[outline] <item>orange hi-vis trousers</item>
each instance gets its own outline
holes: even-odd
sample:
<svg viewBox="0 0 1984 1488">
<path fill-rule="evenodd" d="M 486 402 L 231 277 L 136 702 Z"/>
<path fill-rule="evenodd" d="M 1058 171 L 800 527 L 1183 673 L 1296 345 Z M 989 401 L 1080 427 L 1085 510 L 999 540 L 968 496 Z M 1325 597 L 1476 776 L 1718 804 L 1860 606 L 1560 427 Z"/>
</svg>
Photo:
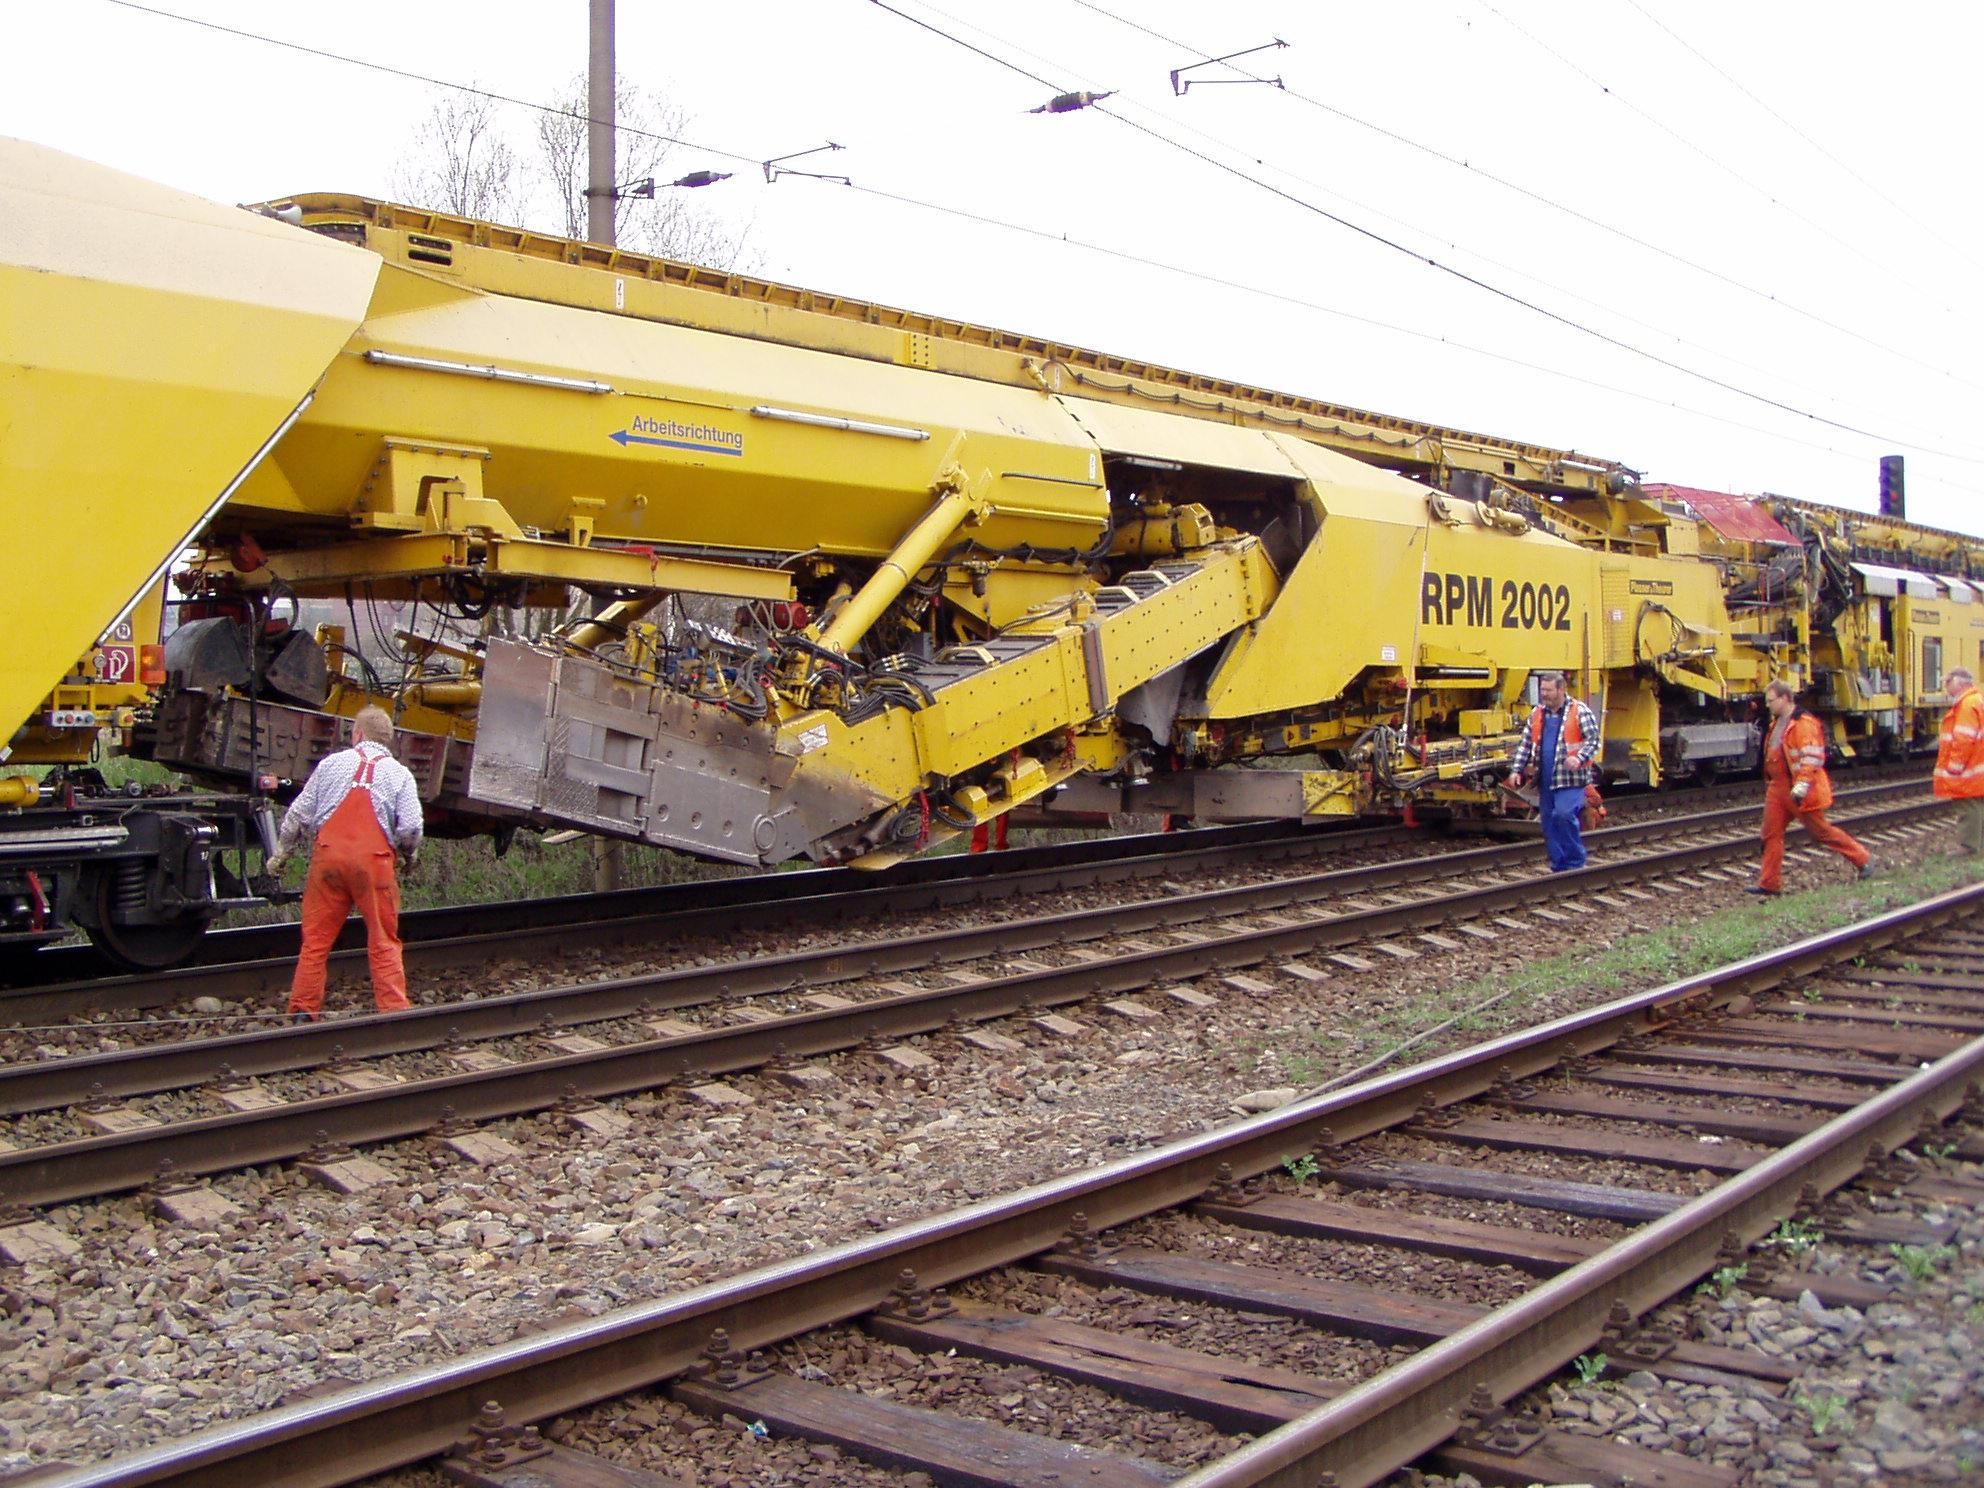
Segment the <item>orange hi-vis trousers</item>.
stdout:
<svg viewBox="0 0 1984 1488">
<path fill-rule="evenodd" d="M 325 994 L 328 956 L 347 917 L 355 906 L 367 929 L 368 956 L 376 1006 L 381 1014 L 409 1008 L 398 923 L 400 897 L 394 853 L 374 813 L 370 790 L 356 783 L 316 836 L 302 902 L 302 943 L 289 1002 L 289 1012 L 320 1016 Z"/>
<path fill-rule="evenodd" d="M 1795 819 L 1815 842 L 1840 854 L 1857 868 L 1865 866 L 1870 856 L 1866 848 L 1841 828 L 1827 821 L 1823 811 L 1798 811 L 1787 784 L 1773 779 L 1767 788 L 1762 831 L 1764 850 L 1759 887 L 1772 892 L 1781 891 L 1786 830 Z"/>
<path fill-rule="evenodd" d="M 1010 823 L 1007 815 L 1002 814 L 990 823 L 984 822 L 977 823 L 971 828 L 969 852 L 974 854 L 986 852 L 990 848 L 1001 851 L 1007 850 Z"/>
</svg>

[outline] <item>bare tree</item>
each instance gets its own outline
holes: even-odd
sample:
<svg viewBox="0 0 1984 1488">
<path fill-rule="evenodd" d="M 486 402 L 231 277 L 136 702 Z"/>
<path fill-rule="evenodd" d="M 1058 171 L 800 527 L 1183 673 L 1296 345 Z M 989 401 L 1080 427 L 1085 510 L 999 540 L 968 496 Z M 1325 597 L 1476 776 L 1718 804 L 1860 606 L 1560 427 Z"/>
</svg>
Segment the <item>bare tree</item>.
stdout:
<svg viewBox="0 0 1984 1488">
<path fill-rule="evenodd" d="M 744 250 L 744 234 L 730 231 L 718 220 L 692 208 L 682 194 L 667 190 L 668 164 L 675 151 L 670 139 L 681 137 L 689 123 L 685 111 L 622 79 L 616 97 L 616 184 L 624 189 L 651 180 L 655 188 L 652 197 L 624 195 L 615 202 L 615 236 L 620 246 L 715 267 L 737 267 Z M 588 131 L 586 78 L 580 74 L 569 83 L 554 112 L 538 116 L 539 166 L 545 183 L 563 216 L 565 236 L 585 237 Z"/>
<path fill-rule="evenodd" d="M 658 192 L 656 200 L 637 204 L 645 210 L 634 215 L 631 235 L 622 240 L 640 251 L 708 267 L 752 274 L 762 271 L 761 255 L 748 247 L 748 228 L 734 230 L 716 217 L 694 210 L 679 192 Z"/>
<path fill-rule="evenodd" d="M 395 193 L 410 204 L 477 219 L 514 222 L 523 214 L 519 191 L 519 160 L 496 115 L 494 100 L 482 95 L 450 91 L 440 97 L 415 135 L 414 147 L 396 166 L 393 183 Z"/>
<path fill-rule="evenodd" d="M 394 191 L 411 205 L 578 237 L 585 237 L 588 132 L 586 83 L 583 75 L 571 80 L 552 110 L 537 115 L 533 139 L 520 151 L 510 140 L 507 117 L 485 96 L 448 92 L 437 100 L 393 176 Z M 615 203 L 616 241 L 631 249 L 718 268 L 750 270 L 757 264 L 746 261 L 746 233 L 689 204 L 687 190 L 668 190 L 671 137 L 679 137 L 689 124 L 686 113 L 624 80 L 618 89 L 616 183 L 626 188 L 650 179 L 657 183 L 653 197 L 624 195 Z"/>
<path fill-rule="evenodd" d="M 589 174 L 589 99 L 586 78 L 582 75 L 571 80 L 553 106 L 557 111 L 538 115 L 536 125 L 540 173 L 562 217 L 564 236 L 584 239 L 588 216 L 585 195 Z M 626 185 L 655 175 L 669 150 L 668 144 L 639 131 L 674 133 L 667 125 L 681 126 L 680 110 L 672 119 L 656 118 L 651 124 L 645 116 L 659 111 L 643 107 L 637 89 L 622 78 L 616 91 L 616 185 Z M 616 201 L 614 214 L 616 239 L 627 230 L 637 199 L 624 197 Z"/>
</svg>

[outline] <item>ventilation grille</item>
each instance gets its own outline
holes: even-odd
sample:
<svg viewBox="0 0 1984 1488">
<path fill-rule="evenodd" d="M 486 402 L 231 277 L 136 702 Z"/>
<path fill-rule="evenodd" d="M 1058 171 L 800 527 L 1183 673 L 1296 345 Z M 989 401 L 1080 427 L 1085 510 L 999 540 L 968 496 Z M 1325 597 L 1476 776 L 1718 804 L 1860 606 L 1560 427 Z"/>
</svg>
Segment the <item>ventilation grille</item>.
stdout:
<svg viewBox="0 0 1984 1488">
<path fill-rule="evenodd" d="M 409 233 L 407 240 L 407 257 L 411 260 L 446 267 L 452 267 L 453 244 L 451 240 Z"/>
</svg>

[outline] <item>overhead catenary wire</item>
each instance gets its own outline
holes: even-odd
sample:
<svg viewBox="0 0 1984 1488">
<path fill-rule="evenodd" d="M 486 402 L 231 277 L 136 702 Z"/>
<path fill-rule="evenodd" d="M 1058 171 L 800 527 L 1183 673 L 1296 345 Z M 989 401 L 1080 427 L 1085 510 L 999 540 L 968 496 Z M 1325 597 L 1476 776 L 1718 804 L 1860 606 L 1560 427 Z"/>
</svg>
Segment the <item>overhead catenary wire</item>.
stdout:
<svg viewBox="0 0 1984 1488">
<path fill-rule="evenodd" d="M 1666 343 L 1713 357 L 1718 364 L 1738 368 L 1835 405 L 1840 401 L 1837 395 L 1775 369 L 1682 335 L 1633 312 L 1603 302 L 1492 255 L 1460 243 L 1443 233 L 1407 220 L 1286 167 L 1271 165 L 1253 154 L 1253 148 L 1239 146 L 1184 121 L 1161 114 L 1127 95 L 1124 103 L 1154 117 L 1163 118 L 1172 127 L 1275 171 L 1275 175 L 1295 182 L 1364 213 L 1445 246 L 1471 259 L 1599 312 L 1612 319 L 1653 333 Z M 999 35 L 928 0 L 914 0 L 920 8 L 1054 70 L 1065 70 L 1065 65 L 1017 42 Z M 1077 4 L 1125 24 L 1132 29 L 1172 46 L 1185 47 L 1190 44 L 1168 37 L 1139 22 L 1117 16 L 1089 0 L 1073 0 Z M 1262 81 L 1234 66 L 1229 58 L 1211 58 L 1241 73 L 1246 81 Z M 1301 101 L 1313 103 L 1326 112 L 1341 113 L 1333 107 L 1297 94 Z M 1984 446 L 1958 439 L 1972 454 L 1984 455 Z M 1927 446 L 1930 437 L 1909 435 L 1918 445 Z M 1948 430 L 1939 437 L 1948 439 Z M 1767 301 L 1776 298 L 1765 293 Z"/>
<path fill-rule="evenodd" d="M 1862 457 L 1837 447 L 1697 407 L 1437 333 L 1394 322 L 1062 232 L 874 186 L 849 183 L 855 193 L 1056 245 L 1084 250 L 1125 263 L 1186 278 L 1221 289 L 1257 297 L 1485 358 L 1502 364 L 1759 435 L 1858 462 Z"/>
<path fill-rule="evenodd" d="M 1632 245 L 1830 331 L 1967 387 L 1984 390 L 1983 386 L 1774 292 L 1745 280 L 1466 159 L 1320 99 L 1285 83 L 1279 91 L 1286 97 L 1511 192 L 1595 230 Z M 1073 4 L 1170 46 L 1198 52 L 1197 47 L 1091 0 L 1069 0 Z M 1265 81 L 1230 61 L 1223 64 L 1253 81 Z"/>
<path fill-rule="evenodd" d="M 1103 103 L 1087 110 L 1112 119 L 1127 128 L 1344 229 L 1377 246 L 1412 259 L 1436 271 L 1569 330 L 1724 391 L 1805 420 L 1901 448 L 1966 464 L 1984 465 L 1984 459 L 1964 455 L 1830 417 L 1743 386 L 1635 344 L 1418 250 L 1196 147 L 1128 117 Z M 868 3 L 1055 92 L 1067 91 L 1058 84 L 1009 59 L 1001 58 L 883 0 Z"/>
<path fill-rule="evenodd" d="M 1973 256 L 1968 250 L 1944 237 L 1936 228 L 1850 165 L 1683 36 L 1638 0 L 1624 0 L 1628 5 L 1787 130 L 1800 139 L 1815 152 L 1884 203 L 1905 217 L 1927 236 L 1967 261 Z"/>
<path fill-rule="evenodd" d="M 1601 301 L 1497 257 L 1459 243 L 1442 232 L 1425 227 L 1286 167 L 1271 167 L 1277 174 L 1376 218 L 1441 244 L 1474 260 L 1658 336 L 1671 343 L 1714 358 L 1717 362 L 1752 372 L 1815 397 L 1837 402 L 1836 395 L 1774 369 L 1681 335 L 1642 316 Z M 1015 41 L 997 36 L 969 20 L 925 0 L 917 0 L 923 9 L 1053 68 L 1061 65 Z M 1182 120 L 1169 119 L 1171 126 L 1239 155 L 1251 157 L 1252 152 Z M 1166 117 L 1128 97 L 1125 103 L 1155 117 Z M 1163 40 L 1159 34 L 1140 24 L 1126 21 L 1132 28 Z M 1262 81 L 1244 72 L 1241 81 Z M 1207 61 L 1230 64 L 1229 58 L 1212 58 Z"/>
<path fill-rule="evenodd" d="M 1721 155 L 1706 148 L 1626 95 L 1487 0 L 1475 0 L 1475 3 L 1623 107 L 1718 170 L 1813 231 L 1925 299 L 1934 300 L 1934 296 L 1814 218 L 1791 205 L 1766 186 L 1743 173 Z"/>
<path fill-rule="evenodd" d="M 584 111 L 548 105 L 471 84 L 452 81 L 400 67 L 325 49 L 129 0 L 101 0 L 106 4 L 226 35 L 431 86 L 471 95 L 584 124 L 609 122 L 594 119 Z M 737 162 L 757 165 L 764 164 L 757 156 L 742 154 L 622 122 L 613 123 L 619 133 L 673 145 Z"/>
</svg>

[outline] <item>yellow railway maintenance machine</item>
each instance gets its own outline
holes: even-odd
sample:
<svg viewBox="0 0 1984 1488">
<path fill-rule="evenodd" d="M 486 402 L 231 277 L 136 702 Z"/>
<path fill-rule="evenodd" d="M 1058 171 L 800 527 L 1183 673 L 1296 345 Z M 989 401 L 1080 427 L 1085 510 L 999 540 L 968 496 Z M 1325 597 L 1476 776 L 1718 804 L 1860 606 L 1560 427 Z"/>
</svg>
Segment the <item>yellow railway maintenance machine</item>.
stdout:
<svg viewBox="0 0 1984 1488">
<path fill-rule="evenodd" d="M 0 785 L 0 930 L 27 941 L 77 921 L 128 962 L 183 956 L 214 912 L 251 896 L 259 787 L 301 781 L 364 702 L 387 704 L 440 831 L 567 826 L 737 862 L 846 861 L 880 867 L 1023 804 L 1102 799 L 1211 817 L 1498 809 L 1495 789 L 1535 668 L 1565 668 L 1604 711 L 1610 771 L 1656 783 L 1676 751 L 1666 728 L 1723 730 L 1774 660 L 1738 635 L 1692 521 L 1644 497 L 1623 467 L 624 252 L 349 197 L 300 197 L 253 210 L 221 207 L 29 145 L 0 142 L 0 499 L 37 519 L 36 581 L 1 590 L 0 719 L 20 760 L 63 768 Z M 251 794 L 127 805 L 104 843 L 112 800 L 82 768 L 106 716 L 60 705 L 126 623 L 145 630 L 168 574 L 176 625 L 139 692 L 112 695 L 130 751 Z M 382 677 L 344 632 L 294 623 L 308 599 L 410 606 L 451 626 L 412 624 L 404 677 Z M 559 613 L 580 593 L 583 616 L 531 638 L 529 616 Z M 152 819 L 183 819 L 194 840 L 159 846 Z M 1697 702 L 1663 726 L 1670 697 Z"/>
<path fill-rule="evenodd" d="M 1960 666 L 1984 677 L 1984 547 L 1975 539 L 1887 517 L 1777 498 L 1768 503 L 1784 525 L 1799 536 L 1813 582 L 1810 608 L 1811 650 L 1819 706 L 1828 718 L 1835 750 L 1845 755 L 1895 758 L 1908 751 L 1933 748 L 1948 699 L 1943 689 L 1946 672 Z"/>
</svg>

